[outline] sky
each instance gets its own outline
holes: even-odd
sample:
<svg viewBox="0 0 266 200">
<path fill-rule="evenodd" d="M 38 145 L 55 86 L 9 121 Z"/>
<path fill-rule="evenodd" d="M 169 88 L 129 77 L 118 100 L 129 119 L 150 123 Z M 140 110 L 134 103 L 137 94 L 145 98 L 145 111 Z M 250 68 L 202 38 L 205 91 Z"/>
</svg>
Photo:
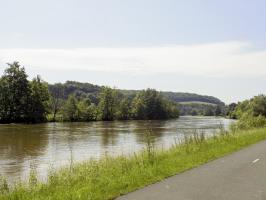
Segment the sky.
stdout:
<svg viewBox="0 0 266 200">
<path fill-rule="evenodd" d="M 235 102 L 250 98 L 255 95 L 266 93 L 266 28 L 265 24 L 266 14 L 265 10 L 266 0 L 222 0 L 133 0 L 48 0 L 44 1 L 32 0 L 0 0 L 0 75 L 4 72 L 7 63 L 18 61 L 25 67 L 30 79 L 39 73 L 45 81 L 52 83 L 71 80 L 115 87 L 125 89 L 144 89 L 148 87 L 165 91 L 188 92 L 214 96 L 219 98 L 226 103 Z"/>
</svg>

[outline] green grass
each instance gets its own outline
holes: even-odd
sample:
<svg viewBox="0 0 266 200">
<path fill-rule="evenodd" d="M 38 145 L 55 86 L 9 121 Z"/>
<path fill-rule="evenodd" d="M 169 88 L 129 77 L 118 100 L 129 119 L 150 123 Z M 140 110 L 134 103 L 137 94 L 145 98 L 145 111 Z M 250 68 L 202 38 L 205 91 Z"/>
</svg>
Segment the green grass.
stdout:
<svg viewBox="0 0 266 200">
<path fill-rule="evenodd" d="M 203 164 L 220 157 L 262 140 L 266 139 L 266 128 L 244 131 L 237 131 L 233 133 L 225 133 L 215 137 L 207 139 L 203 137 L 199 136 L 188 139 L 181 145 L 176 145 L 168 150 L 161 151 L 153 149 L 152 143 L 148 140 L 148 146 L 147 150 L 134 155 L 127 158 L 123 156 L 117 157 L 106 157 L 98 161 L 89 161 L 75 164 L 72 166 L 56 171 L 50 173 L 47 183 L 38 183 L 33 172 L 26 186 L 21 184 L 9 188 L 3 179 L 0 184 L 0 199 L 3 200 L 71 200 L 104 200 L 111 199 L 143 187 L 161 180 L 167 177 L 174 175 Z"/>
</svg>

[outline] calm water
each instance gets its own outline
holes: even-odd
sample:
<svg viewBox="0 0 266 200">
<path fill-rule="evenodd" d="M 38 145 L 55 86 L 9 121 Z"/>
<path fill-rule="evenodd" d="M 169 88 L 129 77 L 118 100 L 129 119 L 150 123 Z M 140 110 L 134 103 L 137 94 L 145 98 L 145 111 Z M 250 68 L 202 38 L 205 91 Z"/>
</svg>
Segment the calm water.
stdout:
<svg viewBox="0 0 266 200">
<path fill-rule="evenodd" d="M 181 117 L 177 120 L 157 121 L 128 121 L 106 122 L 74 123 L 51 123 L 35 125 L 0 125 L 0 175 L 7 177 L 9 181 L 22 180 L 28 176 L 30 167 L 34 167 L 37 171 L 41 179 L 45 178 L 48 170 L 63 165 L 69 164 L 72 157 L 75 161 L 79 161 L 94 158 L 98 158 L 107 154 L 115 155 L 118 154 L 128 154 L 142 149 L 145 145 L 145 137 L 143 133 L 148 129 L 152 129 L 155 145 L 161 148 L 167 148 L 185 135 L 190 134 L 196 130 L 203 131 L 209 135 L 222 126 L 226 129 L 233 121 L 228 119 L 209 117 Z"/>
</svg>

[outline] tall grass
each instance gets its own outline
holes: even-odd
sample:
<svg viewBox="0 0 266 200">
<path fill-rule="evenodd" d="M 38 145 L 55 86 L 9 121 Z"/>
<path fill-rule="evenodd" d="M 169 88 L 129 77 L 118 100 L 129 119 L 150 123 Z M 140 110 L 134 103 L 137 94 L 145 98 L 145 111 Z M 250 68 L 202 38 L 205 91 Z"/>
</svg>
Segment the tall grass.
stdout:
<svg viewBox="0 0 266 200">
<path fill-rule="evenodd" d="M 266 129 L 255 129 L 246 131 L 237 131 L 230 133 L 223 131 L 219 136 L 217 135 L 211 138 L 205 138 L 203 134 L 195 134 L 190 137 L 186 137 L 181 144 L 177 143 L 167 150 L 159 150 L 154 148 L 150 132 L 146 133 L 147 146 L 145 150 L 128 157 L 123 156 L 113 157 L 107 156 L 100 160 L 92 160 L 80 163 L 75 163 L 70 167 L 63 168 L 58 171 L 54 170 L 50 172 L 46 183 L 42 183 L 37 181 L 35 172 L 32 172 L 28 184 L 17 184 L 12 186 L 8 186 L 4 178 L 0 179 L 0 200 L 7 200 L 86 200 L 108 200 L 137 189 L 192 168 L 200 165 L 262 140 L 266 139 Z"/>
<path fill-rule="evenodd" d="M 266 126 L 266 117 L 265 117 L 261 115 L 257 116 L 253 116 L 248 113 L 245 113 L 236 123 L 231 126 L 234 127 L 237 129 L 243 129 L 243 130 L 255 128 L 261 128 Z"/>
</svg>

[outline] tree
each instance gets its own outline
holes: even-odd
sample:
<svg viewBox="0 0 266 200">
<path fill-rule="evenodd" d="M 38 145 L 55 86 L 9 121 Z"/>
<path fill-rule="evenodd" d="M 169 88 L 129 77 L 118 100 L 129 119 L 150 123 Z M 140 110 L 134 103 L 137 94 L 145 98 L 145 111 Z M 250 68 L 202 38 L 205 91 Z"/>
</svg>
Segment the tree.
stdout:
<svg viewBox="0 0 266 200">
<path fill-rule="evenodd" d="M 262 95 L 258 95 L 249 100 L 246 100 L 237 104 L 231 115 L 235 115 L 238 120 L 235 126 L 237 128 L 244 129 L 256 127 L 264 127 L 266 123 L 266 96 Z"/>
<path fill-rule="evenodd" d="M 227 116 L 232 119 L 236 119 L 237 117 L 235 113 L 235 112 L 237 105 L 236 103 L 232 103 L 228 105 L 226 113 Z"/>
<path fill-rule="evenodd" d="M 92 121 L 96 120 L 97 113 L 96 112 L 96 107 L 95 105 L 91 103 L 89 99 L 86 99 L 79 101 L 77 105 L 78 111 L 78 119 L 81 121 Z"/>
<path fill-rule="evenodd" d="M 215 108 L 215 109 L 214 113 L 215 111 L 215 116 L 221 116 L 222 114 L 222 110 L 220 106 L 218 104 Z"/>
<path fill-rule="evenodd" d="M 113 120 L 115 119 L 115 115 L 117 107 L 118 99 L 118 94 L 116 90 L 108 87 L 103 87 L 99 95 L 99 97 L 100 101 L 98 106 L 99 114 L 99 118 L 102 120 L 108 121 Z"/>
<path fill-rule="evenodd" d="M 65 88 L 63 84 L 59 83 L 55 84 L 54 84 L 52 88 L 51 86 L 49 90 L 50 92 L 50 101 L 49 103 L 50 111 L 52 114 L 52 121 L 56 121 L 56 116 L 58 112 L 59 112 L 62 107 L 64 103 Z"/>
<path fill-rule="evenodd" d="M 66 121 L 77 121 L 78 119 L 78 114 L 77 101 L 75 97 L 73 96 L 75 95 L 69 95 L 69 96 L 63 107 L 62 111 L 63 113 L 63 119 Z"/>
<path fill-rule="evenodd" d="M 239 119 L 244 115 L 249 115 L 255 117 L 262 116 L 266 117 L 266 96 L 262 95 L 258 95 L 249 100 L 246 100 L 237 104 L 235 108 L 231 113 L 231 115 L 235 116 L 235 118 Z"/>
<path fill-rule="evenodd" d="M 29 113 L 29 121 L 33 122 L 34 123 L 42 122 L 46 120 L 46 116 L 47 112 L 49 97 L 48 84 L 42 81 L 40 76 L 35 77 L 31 83 L 30 81 L 30 92 Z"/>
<path fill-rule="evenodd" d="M 166 99 L 163 98 L 163 108 L 166 110 L 164 111 L 166 114 L 166 118 L 178 118 L 179 116 L 179 111 L 178 104 L 176 102 Z"/>
<path fill-rule="evenodd" d="M 198 114 L 196 110 L 191 110 L 191 113 L 189 113 L 193 116 L 199 115 Z"/>
<path fill-rule="evenodd" d="M 260 96 L 255 96 L 251 101 L 250 105 L 252 110 L 253 116 L 258 116 L 260 115 L 266 117 L 266 96 L 262 95 L 258 95 Z"/>
<path fill-rule="evenodd" d="M 133 100 L 132 105 L 132 109 L 133 117 L 136 119 L 149 119 L 153 120 L 160 119 L 165 119 L 174 117 L 178 117 L 177 105 L 171 103 L 162 97 L 161 93 L 160 93 L 153 89 L 148 89 L 140 92 L 139 92 Z"/>
<path fill-rule="evenodd" d="M 137 94 L 135 98 L 133 99 L 132 104 L 132 114 L 134 119 L 144 119 L 148 118 L 146 116 L 146 111 L 144 99 L 141 94 Z"/>
<path fill-rule="evenodd" d="M 248 114 L 252 115 L 252 110 L 250 106 L 250 100 L 244 100 L 246 101 L 239 102 L 236 107 L 233 113 L 236 117 L 237 119 L 241 118 L 244 113 L 250 113 Z"/>
<path fill-rule="evenodd" d="M 214 111 L 213 106 L 208 106 L 210 107 L 207 107 L 204 113 L 204 116 L 214 116 L 215 115 Z"/>
<path fill-rule="evenodd" d="M 8 102 L 8 92 L 7 88 L 6 88 L 8 84 L 6 83 L 6 79 L 5 81 L 1 76 L 0 81 L 0 122 L 2 123 L 10 121 L 8 119 L 9 116 L 8 111 L 9 110 L 8 107 L 9 107 Z"/>
<path fill-rule="evenodd" d="M 118 110 L 116 114 L 116 118 L 122 120 L 126 120 L 130 119 L 131 115 L 131 107 L 130 102 L 128 98 L 123 98 L 120 102 Z"/>
<path fill-rule="evenodd" d="M 0 119 L 2 123 L 18 122 L 28 122 L 29 115 L 28 111 L 29 109 L 30 93 L 31 93 L 24 67 L 21 67 L 18 62 L 14 62 L 13 64 L 8 64 L 8 68 L 5 70 L 4 74 L 1 79 L 0 86 L 0 108 L 1 110 L 0 115 Z"/>
</svg>

